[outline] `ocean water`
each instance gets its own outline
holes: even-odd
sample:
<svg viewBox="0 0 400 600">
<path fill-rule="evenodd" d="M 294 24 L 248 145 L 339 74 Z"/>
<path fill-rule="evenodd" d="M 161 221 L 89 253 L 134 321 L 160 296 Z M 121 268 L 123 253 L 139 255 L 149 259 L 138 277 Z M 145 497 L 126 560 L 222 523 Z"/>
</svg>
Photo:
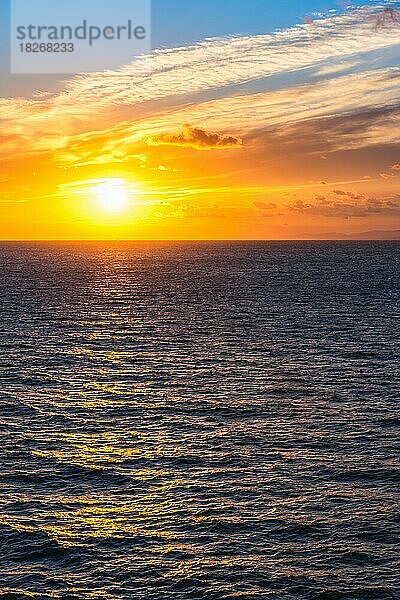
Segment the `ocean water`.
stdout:
<svg viewBox="0 0 400 600">
<path fill-rule="evenodd" d="M 180 600 L 259 599 L 380 600 L 400 598 L 399 337 L 399 270 L 400 246 L 399 242 L 219 243 L 109 243 L 0 244 L 0 407 L 0 597 L 6 599 L 113 599 Z"/>
</svg>

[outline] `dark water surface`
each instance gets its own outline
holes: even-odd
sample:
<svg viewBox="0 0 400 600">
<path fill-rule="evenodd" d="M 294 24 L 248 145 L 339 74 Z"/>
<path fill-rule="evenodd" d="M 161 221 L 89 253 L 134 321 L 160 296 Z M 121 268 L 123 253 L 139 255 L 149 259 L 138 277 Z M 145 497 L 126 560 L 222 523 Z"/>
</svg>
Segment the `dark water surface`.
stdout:
<svg viewBox="0 0 400 600">
<path fill-rule="evenodd" d="M 0 598 L 9 599 L 249 599 L 400 599 L 399 337 L 399 243 L 362 243 L 0 244 L 1 376 Z"/>
</svg>

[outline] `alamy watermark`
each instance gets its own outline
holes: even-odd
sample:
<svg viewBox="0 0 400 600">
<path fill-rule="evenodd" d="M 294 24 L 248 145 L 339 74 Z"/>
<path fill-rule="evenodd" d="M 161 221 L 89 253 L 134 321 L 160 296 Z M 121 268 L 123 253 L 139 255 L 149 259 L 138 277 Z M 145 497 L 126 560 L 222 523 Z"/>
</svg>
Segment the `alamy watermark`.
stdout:
<svg viewBox="0 0 400 600">
<path fill-rule="evenodd" d="M 11 73 L 17 74 L 42 73 L 71 73 L 101 71 L 120 67 L 130 62 L 136 56 L 149 52 L 151 47 L 151 13 L 150 0 L 65 0 L 57 2 L 53 0 L 11 0 L 11 54 Z"/>
</svg>

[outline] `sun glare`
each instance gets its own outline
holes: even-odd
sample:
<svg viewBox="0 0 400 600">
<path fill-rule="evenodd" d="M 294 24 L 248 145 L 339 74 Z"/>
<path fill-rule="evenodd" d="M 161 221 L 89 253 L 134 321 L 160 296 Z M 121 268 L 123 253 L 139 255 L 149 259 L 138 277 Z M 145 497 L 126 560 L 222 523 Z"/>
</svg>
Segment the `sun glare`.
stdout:
<svg viewBox="0 0 400 600">
<path fill-rule="evenodd" d="M 91 190 L 95 197 L 99 207 L 103 212 L 114 213 L 118 213 L 122 212 L 126 209 L 128 200 L 127 193 L 123 180 L 117 179 L 105 180 L 91 188 Z"/>
</svg>

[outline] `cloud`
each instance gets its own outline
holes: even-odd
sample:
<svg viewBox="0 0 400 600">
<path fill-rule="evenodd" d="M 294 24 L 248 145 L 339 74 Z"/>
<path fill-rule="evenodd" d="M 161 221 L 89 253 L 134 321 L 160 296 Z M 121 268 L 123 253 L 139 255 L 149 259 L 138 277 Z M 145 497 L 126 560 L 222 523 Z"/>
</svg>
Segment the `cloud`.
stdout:
<svg viewBox="0 0 400 600">
<path fill-rule="evenodd" d="M 243 142 L 240 138 L 232 136 L 209 132 L 204 129 L 197 127 L 193 127 L 185 124 L 181 132 L 173 134 L 164 133 L 157 136 L 147 138 L 146 142 L 150 145 L 166 145 L 187 146 L 201 150 L 206 150 L 216 148 L 236 148 L 241 146 Z"/>
<path fill-rule="evenodd" d="M 317 76 L 338 74 L 337 73 L 357 67 L 360 63 L 356 61 L 349 62 L 345 62 L 337 64 L 330 64 L 323 66 L 319 68 L 316 74 Z"/>
<path fill-rule="evenodd" d="M 68 148 L 72 138 L 103 130 L 107 132 L 119 127 L 131 136 L 157 136 L 185 123 L 201 128 L 204 123 L 213 130 L 230 131 L 233 122 L 245 133 L 258 127 L 275 125 L 328 115 L 334 115 L 341 111 L 355 112 L 398 102 L 398 84 L 383 73 L 380 78 L 376 73 L 353 74 L 351 79 L 343 77 L 338 85 L 329 81 L 286 90 L 259 94 L 243 93 L 240 87 L 269 77 L 276 74 L 303 73 L 306 68 L 335 65 L 347 58 L 353 62 L 357 54 L 393 47 L 399 42 L 397 29 L 375 30 L 366 18 L 371 12 L 368 8 L 362 8 L 315 21 L 311 27 L 303 24 L 271 34 L 228 38 L 210 39 L 187 47 L 156 50 L 149 55 L 136 58 L 132 63 L 113 71 L 77 75 L 69 81 L 61 92 L 54 94 L 39 94 L 30 100 L 18 98 L 0 100 L 0 114 L 10 138 L 4 152 L 6 156 L 18 152 L 55 153 L 58 149 Z M 158 118 L 153 122 L 149 116 L 155 112 Z M 213 104 L 209 97 L 222 98 Z M 210 121 L 203 118 L 210 113 Z M 379 133 L 384 137 L 385 128 Z M 149 126 L 150 132 L 141 126 Z"/>
<path fill-rule="evenodd" d="M 347 218 L 357 217 L 361 218 L 365 217 L 382 215 L 383 216 L 400 216 L 400 199 L 395 197 L 382 199 L 378 198 L 366 198 L 361 202 L 349 199 L 340 200 L 323 196 L 319 196 L 313 201 L 296 200 L 290 207 L 290 210 L 299 213 L 315 216 L 335 218 Z"/>
<path fill-rule="evenodd" d="M 278 206 L 274 203 L 270 202 L 259 201 L 255 201 L 254 204 L 256 207 L 262 210 L 270 210 L 275 208 Z"/>
<path fill-rule="evenodd" d="M 400 142 L 400 106 L 385 106 L 382 97 L 382 103 L 367 110 L 363 107 L 358 111 L 337 110 L 337 115 L 332 107 L 332 114 L 314 116 L 311 109 L 308 117 L 304 114 L 292 117 L 288 106 L 284 107 L 289 111 L 288 124 L 284 123 L 250 132 L 251 139 L 246 139 L 246 143 L 250 144 L 252 140 L 259 145 L 269 144 L 279 148 L 280 152 L 322 155 L 326 156 L 333 152 L 366 149 L 380 146 L 393 147 Z M 302 113 L 301 101 L 311 100 L 311 94 L 313 90 L 308 89 L 298 102 L 298 112 Z M 336 90 L 340 94 L 338 82 L 325 92 L 334 94 Z M 350 87 L 356 83 L 351 77 L 345 84 Z M 283 112 L 278 118 L 281 122 L 287 112 Z M 367 85 L 362 93 L 360 88 L 360 94 L 367 93 Z M 324 100 L 326 105 L 330 100 Z"/>
<path fill-rule="evenodd" d="M 349 75 L 324 82 L 304 84 L 281 90 L 202 101 L 156 114 L 118 123 L 107 129 L 102 128 L 88 133 L 79 133 L 64 138 L 64 147 L 55 153 L 56 160 L 64 164 L 94 164 L 126 161 L 139 152 L 137 147 L 146 139 L 155 145 L 168 144 L 192 145 L 206 150 L 209 146 L 199 146 L 192 131 L 179 131 L 183 123 L 190 123 L 192 128 L 207 133 L 203 126 L 205 122 L 209 131 L 223 131 L 225 135 L 213 134 L 227 138 L 232 145 L 220 146 L 230 148 L 239 146 L 243 138 L 246 145 L 257 144 L 265 147 L 272 146 L 294 151 L 301 147 L 301 153 L 328 154 L 339 149 L 353 149 L 382 144 L 394 144 L 400 140 L 400 129 L 395 125 L 400 119 L 400 110 L 395 104 L 398 100 L 398 82 L 393 74 L 400 76 L 400 69 L 391 69 Z M 38 144 L 37 152 L 42 151 L 42 141 L 40 137 L 30 144 L 31 151 Z"/>
<path fill-rule="evenodd" d="M 356 200 L 363 200 L 367 197 L 363 194 L 359 194 L 347 191 L 339 190 L 333 190 L 333 193 L 340 196 L 344 196 L 351 199 Z"/>
<path fill-rule="evenodd" d="M 192 205 L 188 205 L 183 207 L 184 214 L 187 218 L 194 219 L 224 219 L 229 216 L 219 207 L 214 207 L 208 208 L 200 206 Z"/>
<path fill-rule="evenodd" d="M 382 7 L 378 7 L 378 10 L 373 12 L 371 16 L 371 20 L 374 25 L 374 30 L 391 28 L 396 28 L 400 23 L 400 9 L 396 7 L 384 6 Z"/>
</svg>

